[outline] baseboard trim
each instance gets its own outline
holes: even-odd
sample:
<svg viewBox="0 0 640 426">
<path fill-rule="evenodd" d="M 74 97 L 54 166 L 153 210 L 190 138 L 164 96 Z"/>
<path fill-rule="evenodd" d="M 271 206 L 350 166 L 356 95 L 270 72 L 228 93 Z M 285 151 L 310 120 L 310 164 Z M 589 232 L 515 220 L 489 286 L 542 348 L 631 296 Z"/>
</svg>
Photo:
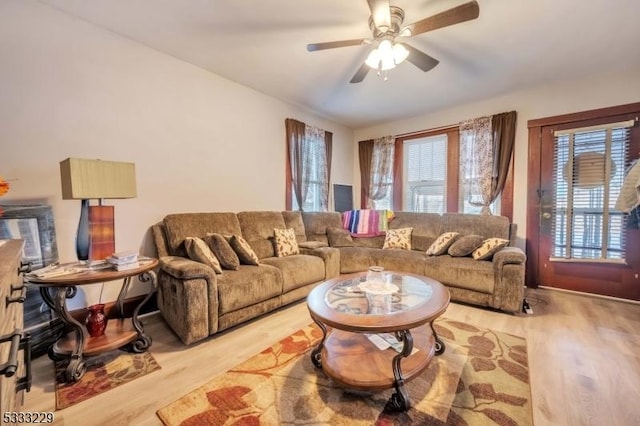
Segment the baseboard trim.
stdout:
<svg viewBox="0 0 640 426">
<path fill-rule="evenodd" d="M 588 293 L 571 290 L 554 287 L 544 286 L 539 286 L 536 288 L 561 292 L 583 296 L 608 300 L 626 303 L 637 305 L 640 305 L 640 301 L 632 300 L 597 294 L 592 293 Z"/>
</svg>

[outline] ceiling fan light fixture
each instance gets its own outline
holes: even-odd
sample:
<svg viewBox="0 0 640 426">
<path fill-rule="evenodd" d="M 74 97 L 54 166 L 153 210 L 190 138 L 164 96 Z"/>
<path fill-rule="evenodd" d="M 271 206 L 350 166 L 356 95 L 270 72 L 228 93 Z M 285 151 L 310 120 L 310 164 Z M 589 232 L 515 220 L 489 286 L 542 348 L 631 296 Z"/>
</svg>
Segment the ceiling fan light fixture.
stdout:
<svg viewBox="0 0 640 426">
<path fill-rule="evenodd" d="M 371 51 L 367 58 L 365 62 L 370 68 L 374 69 L 378 69 L 380 65 L 381 57 L 379 52 L 377 48 Z"/>
<path fill-rule="evenodd" d="M 409 52 L 402 44 L 396 43 L 393 47 L 392 51 L 393 57 L 393 59 L 396 65 L 397 65 L 404 61 L 409 56 Z"/>
<path fill-rule="evenodd" d="M 381 57 L 385 57 L 389 55 L 390 55 L 393 50 L 393 47 L 391 41 L 387 39 L 381 40 L 378 46 L 378 49 L 380 53 Z"/>
<path fill-rule="evenodd" d="M 400 43 L 393 44 L 390 40 L 386 39 L 380 42 L 377 48 L 371 51 L 365 62 L 370 68 L 383 71 L 395 68 L 395 66 L 404 61 L 408 57 L 409 51 Z"/>
<path fill-rule="evenodd" d="M 386 56 L 381 59 L 380 66 L 380 70 L 384 71 L 395 68 L 396 64 L 394 61 L 392 56 Z"/>
</svg>

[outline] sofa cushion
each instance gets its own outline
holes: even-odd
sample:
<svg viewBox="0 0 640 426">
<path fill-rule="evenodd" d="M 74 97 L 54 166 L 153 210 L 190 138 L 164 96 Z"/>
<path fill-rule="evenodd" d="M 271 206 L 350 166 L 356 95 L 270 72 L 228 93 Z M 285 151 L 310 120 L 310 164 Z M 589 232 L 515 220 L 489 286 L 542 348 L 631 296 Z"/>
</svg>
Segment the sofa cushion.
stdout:
<svg viewBox="0 0 640 426">
<path fill-rule="evenodd" d="M 496 252 L 508 245 L 509 240 L 498 238 L 488 238 L 482 242 L 482 243 L 478 248 L 473 251 L 472 255 L 475 260 L 487 260 L 491 259 Z"/>
<path fill-rule="evenodd" d="M 426 256 L 425 267 L 423 275 L 433 278 L 448 286 L 457 287 L 489 294 L 493 294 L 495 283 L 495 274 L 492 262 L 488 261 L 477 261 L 470 257 L 452 257 L 447 254 L 435 257 Z"/>
<path fill-rule="evenodd" d="M 409 227 L 413 227 L 413 234 L 423 236 L 427 236 L 435 239 L 441 232 L 441 215 L 436 213 L 399 212 L 395 212 L 393 218 L 389 223 L 389 229 L 393 229 Z"/>
<path fill-rule="evenodd" d="M 170 255 L 186 255 L 183 242 L 188 237 L 196 237 L 203 238 L 210 233 L 219 233 L 225 235 L 240 234 L 241 230 L 237 215 L 234 213 L 226 213 L 183 213 L 167 215 L 163 220 Z"/>
<path fill-rule="evenodd" d="M 293 289 L 298 288 L 313 283 L 319 282 L 325 280 L 325 265 L 322 257 L 300 254 L 283 257 L 275 257 L 262 259 L 262 263 L 276 267 L 281 271 L 283 280 L 283 292 L 285 293 Z"/>
<path fill-rule="evenodd" d="M 314 249 L 328 247 L 328 244 L 323 242 L 317 241 L 304 241 L 302 242 L 298 242 L 298 245 L 300 249 Z"/>
<path fill-rule="evenodd" d="M 440 234 L 441 224 L 441 215 L 436 213 L 397 212 L 396 211 L 394 217 L 389 224 L 389 229 L 393 229 L 409 227 L 413 227 L 412 235 L 411 248 L 414 250 L 426 251 Z"/>
<path fill-rule="evenodd" d="M 285 224 L 285 228 L 293 228 L 295 232 L 298 243 L 306 241 L 307 239 L 305 232 L 305 226 L 302 217 L 302 212 L 298 211 L 281 211 Z"/>
<path fill-rule="evenodd" d="M 237 255 L 239 259 L 240 263 L 251 265 L 259 265 L 259 259 L 251 247 L 245 239 L 238 235 L 232 235 L 229 241 L 230 245 Z"/>
<path fill-rule="evenodd" d="M 458 232 L 462 235 L 468 235 L 470 234 L 481 235 L 485 238 L 491 238 L 493 237 L 505 239 L 509 239 L 510 227 L 509 218 L 502 216 L 453 213 L 445 213 L 442 217 L 442 232 L 453 231 Z"/>
<path fill-rule="evenodd" d="M 350 247 L 354 246 L 354 242 L 350 232 L 347 230 L 342 228 L 338 228 L 328 227 L 326 230 L 329 243 L 330 247 Z"/>
<path fill-rule="evenodd" d="M 190 259 L 210 266 L 216 274 L 222 274 L 222 269 L 220 263 L 215 255 L 211 250 L 208 244 L 200 238 L 194 237 L 187 237 L 184 242 L 187 253 Z"/>
<path fill-rule="evenodd" d="M 383 247 L 386 236 L 382 235 L 381 236 L 365 237 L 353 237 L 354 245 L 355 247 L 376 248 L 380 249 Z"/>
<path fill-rule="evenodd" d="M 476 235 L 464 235 L 455 240 L 447 250 L 448 254 L 453 257 L 461 257 L 470 255 L 471 253 L 481 245 L 484 239 L 482 236 Z"/>
<path fill-rule="evenodd" d="M 438 256 L 446 253 L 448 249 L 459 236 L 460 234 L 457 232 L 445 232 L 439 236 L 427 250 L 426 254 L 430 256 Z"/>
<path fill-rule="evenodd" d="M 341 214 L 337 212 L 302 212 L 302 217 L 304 224 L 307 240 L 318 241 L 328 243 L 327 232 L 327 228 L 342 228 Z"/>
<path fill-rule="evenodd" d="M 379 248 L 355 247 L 343 247 L 339 249 L 340 251 L 340 273 L 344 274 L 365 271 L 371 266 L 376 265 L 373 257 L 375 253 L 382 252 Z M 387 251 L 384 253 L 390 253 L 393 251 Z"/>
<path fill-rule="evenodd" d="M 386 233 L 385 238 L 383 245 L 383 249 L 396 249 L 411 250 L 411 236 L 413 229 L 411 226 L 406 228 L 388 229 Z"/>
<path fill-rule="evenodd" d="M 411 250 L 376 250 L 371 256 L 373 264 L 384 267 L 385 270 L 398 271 L 417 274 L 420 275 L 424 275 L 426 259 L 429 257 L 424 252 Z"/>
<path fill-rule="evenodd" d="M 222 315 L 281 295 L 283 282 L 281 271 L 272 266 L 268 265 L 250 266 L 252 265 L 240 265 L 237 270 L 231 271 L 226 271 L 221 275 L 217 276 L 218 295 L 219 303 L 219 314 Z"/>
<path fill-rule="evenodd" d="M 412 250 L 416 250 L 426 252 L 436 239 L 438 237 L 431 237 L 427 236 L 415 235 L 415 228 L 413 233 L 412 231 L 411 242 L 411 246 Z"/>
<path fill-rule="evenodd" d="M 237 270 L 240 263 L 237 255 L 225 237 L 217 233 L 212 233 L 207 235 L 204 240 L 209 246 L 219 261 L 223 269 L 232 270 Z"/>
<path fill-rule="evenodd" d="M 238 218 L 242 231 L 243 238 L 250 244 L 254 251 L 260 259 L 275 256 L 274 241 L 274 228 L 283 229 L 287 228 L 285 221 L 281 212 L 273 211 L 246 211 L 238 213 Z"/>
<path fill-rule="evenodd" d="M 277 257 L 284 257 L 299 254 L 300 252 L 295 235 L 295 231 L 291 228 L 285 229 L 274 229 L 275 245 L 275 253 Z"/>
</svg>

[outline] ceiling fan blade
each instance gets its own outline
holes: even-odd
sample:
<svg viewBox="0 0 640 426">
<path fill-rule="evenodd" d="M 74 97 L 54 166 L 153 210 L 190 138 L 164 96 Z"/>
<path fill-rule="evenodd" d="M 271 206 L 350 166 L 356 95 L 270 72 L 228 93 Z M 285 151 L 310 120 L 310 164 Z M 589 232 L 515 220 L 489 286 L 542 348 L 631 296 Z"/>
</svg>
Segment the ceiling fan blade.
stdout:
<svg viewBox="0 0 640 426">
<path fill-rule="evenodd" d="M 438 60 L 411 46 L 405 43 L 401 43 L 409 52 L 407 60 L 417 67 L 426 72 L 432 69 L 439 64 Z"/>
<path fill-rule="evenodd" d="M 360 45 L 366 42 L 366 39 L 354 39 L 350 40 L 347 40 L 328 42 L 307 44 L 307 50 L 311 52 L 321 50 L 336 48 L 352 46 Z"/>
<path fill-rule="evenodd" d="M 350 83 L 358 83 L 363 81 L 369 71 L 370 67 L 367 65 L 363 63 L 362 65 L 354 75 L 350 81 Z"/>
<path fill-rule="evenodd" d="M 389 0 L 367 0 L 373 21 L 376 27 L 382 32 L 386 32 L 391 26 L 391 17 Z"/>
<path fill-rule="evenodd" d="M 406 27 L 406 28 L 410 30 L 412 36 L 467 21 L 478 18 L 479 14 L 479 4 L 475 1 L 471 1 L 469 2 L 416 22 Z"/>
</svg>

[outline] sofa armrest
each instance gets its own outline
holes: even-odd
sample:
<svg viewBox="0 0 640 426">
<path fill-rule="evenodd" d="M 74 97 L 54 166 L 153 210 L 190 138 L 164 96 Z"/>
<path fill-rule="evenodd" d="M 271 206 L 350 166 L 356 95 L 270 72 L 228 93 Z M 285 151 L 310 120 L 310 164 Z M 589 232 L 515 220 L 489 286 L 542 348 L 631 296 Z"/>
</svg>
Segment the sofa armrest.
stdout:
<svg viewBox="0 0 640 426">
<path fill-rule="evenodd" d="M 189 344 L 201 340 L 218 331 L 218 292 L 216 275 L 212 268 L 207 265 L 179 256 L 165 256 L 160 258 L 160 266 L 157 277 L 158 285 L 158 306 L 165 320 L 183 342 Z"/>
<path fill-rule="evenodd" d="M 494 266 L 501 268 L 504 264 L 521 264 L 525 263 L 526 259 L 526 255 L 520 248 L 508 246 L 503 248 L 493 255 L 493 262 Z"/>
<path fill-rule="evenodd" d="M 336 277 L 340 275 L 340 253 L 339 249 L 330 247 L 320 247 L 322 248 L 309 249 L 301 248 L 301 253 L 307 255 L 311 255 L 319 257 L 323 259 L 325 266 L 325 280 L 331 279 Z"/>
<path fill-rule="evenodd" d="M 162 270 L 177 279 L 185 280 L 197 278 L 203 278 L 214 281 L 216 280 L 215 273 L 211 267 L 202 263 L 178 256 L 164 256 L 159 259 L 161 271 Z"/>
<path fill-rule="evenodd" d="M 495 254 L 492 261 L 495 275 L 494 301 L 493 306 L 502 310 L 515 313 L 521 310 L 524 297 L 524 279 L 526 256 L 524 252 L 519 248 L 515 247 L 505 247 Z"/>
</svg>

